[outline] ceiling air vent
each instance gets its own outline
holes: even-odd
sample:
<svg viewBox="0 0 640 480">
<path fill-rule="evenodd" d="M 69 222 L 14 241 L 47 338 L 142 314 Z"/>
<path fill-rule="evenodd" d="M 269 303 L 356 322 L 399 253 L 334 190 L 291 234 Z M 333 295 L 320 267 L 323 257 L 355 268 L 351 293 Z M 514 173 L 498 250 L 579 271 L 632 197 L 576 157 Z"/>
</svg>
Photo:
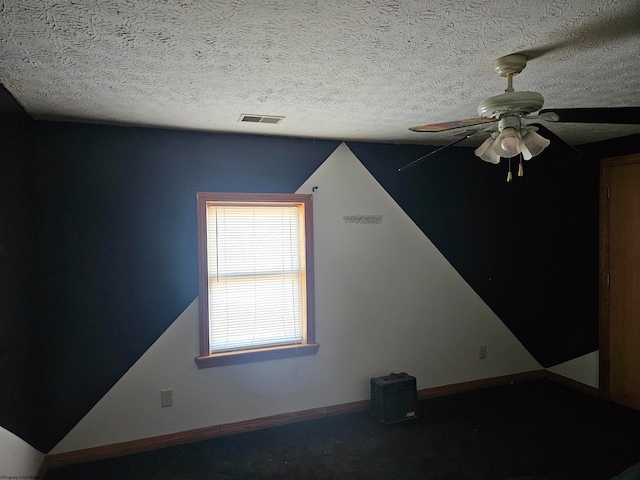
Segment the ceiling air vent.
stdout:
<svg viewBox="0 0 640 480">
<path fill-rule="evenodd" d="M 262 115 L 258 115 L 242 114 L 239 118 L 239 122 L 259 123 L 272 124 L 278 124 L 286 117 L 278 116 Z"/>
</svg>

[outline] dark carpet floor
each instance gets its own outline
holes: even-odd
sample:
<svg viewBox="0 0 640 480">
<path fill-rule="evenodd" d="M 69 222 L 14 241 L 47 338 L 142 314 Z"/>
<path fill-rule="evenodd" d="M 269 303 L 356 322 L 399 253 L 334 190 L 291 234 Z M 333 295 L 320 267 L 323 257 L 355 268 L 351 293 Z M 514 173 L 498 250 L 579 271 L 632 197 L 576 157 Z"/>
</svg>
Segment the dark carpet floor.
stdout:
<svg viewBox="0 0 640 480">
<path fill-rule="evenodd" d="M 536 380 L 426 400 L 420 403 L 419 418 L 392 425 L 384 425 L 365 412 L 337 416 L 241 434 L 129 456 L 51 469 L 46 476 L 46 480 L 155 479 L 195 480 L 206 479 L 366 479 L 491 480 L 534 477 L 554 479 L 605 480 L 640 462 L 640 412 L 592 397 L 547 380 Z"/>
</svg>

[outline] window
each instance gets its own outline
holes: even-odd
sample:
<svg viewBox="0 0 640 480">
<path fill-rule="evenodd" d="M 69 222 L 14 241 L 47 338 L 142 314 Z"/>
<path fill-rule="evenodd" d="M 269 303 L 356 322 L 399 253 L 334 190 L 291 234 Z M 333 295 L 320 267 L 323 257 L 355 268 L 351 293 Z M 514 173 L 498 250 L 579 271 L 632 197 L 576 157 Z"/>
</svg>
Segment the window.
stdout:
<svg viewBox="0 0 640 480">
<path fill-rule="evenodd" d="M 200 320 L 201 354 L 195 359 L 200 368 L 296 356 L 315 354 L 319 346 L 315 343 L 313 287 L 313 244 L 311 195 L 248 194 L 230 193 L 198 193 L 197 203 L 200 282 Z"/>
</svg>

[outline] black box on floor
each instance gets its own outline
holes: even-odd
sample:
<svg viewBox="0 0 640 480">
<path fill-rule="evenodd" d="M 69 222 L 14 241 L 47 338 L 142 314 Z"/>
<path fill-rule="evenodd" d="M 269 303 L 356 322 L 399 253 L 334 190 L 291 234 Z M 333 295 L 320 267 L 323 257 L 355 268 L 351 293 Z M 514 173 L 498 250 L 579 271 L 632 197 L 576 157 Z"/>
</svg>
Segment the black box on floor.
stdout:
<svg viewBox="0 0 640 480">
<path fill-rule="evenodd" d="M 396 374 L 392 373 L 387 376 L 379 377 L 370 379 L 371 387 L 371 413 L 382 422 L 388 424 L 416 418 L 418 413 L 418 402 L 415 376 L 411 376 L 404 372 Z"/>
</svg>

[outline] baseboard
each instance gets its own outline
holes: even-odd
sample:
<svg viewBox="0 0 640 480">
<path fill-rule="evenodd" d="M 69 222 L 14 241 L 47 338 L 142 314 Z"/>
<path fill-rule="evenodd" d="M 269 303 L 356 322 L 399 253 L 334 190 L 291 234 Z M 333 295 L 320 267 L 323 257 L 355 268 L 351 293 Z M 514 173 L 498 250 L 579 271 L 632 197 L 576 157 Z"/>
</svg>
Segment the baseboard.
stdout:
<svg viewBox="0 0 640 480">
<path fill-rule="evenodd" d="M 369 399 L 350 403 L 270 416 L 249 420 L 200 428 L 157 436 L 91 448 L 55 454 L 50 454 L 45 457 L 45 463 L 47 469 L 65 465 L 86 462 L 144 452 L 182 444 L 206 440 L 222 436 L 241 433 L 308 420 L 367 410 L 370 404 Z"/>
<path fill-rule="evenodd" d="M 350 403 L 276 415 L 243 421 L 206 427 L 124 442 L 85 449 L 47 455 L 44 462 L 44 468 L 48 469 L 65 465 L 92 461 L 144 452 L 182 444 L 206 440 L 217 437 L 320 418 L 349 413 L 365 411 L 370 408 L 370 399 Z M 418 390 L 418 396 L 421 400 L 523 381 L 546 378 L 544 369 L 516 374 L 477 380 L 450 385 Z"/>
<path fill-rule="evenodd" d="M 544 370 L 536 370 L 532 371 L 509 375 L 476 380 L 472 381 L 419 390 L 418 397 L 421 400 L 460 393 L 496 386 L 504 385 L 519 382 L 540 379 L 544 378 Z"/>
<path fill-rule="evenodd" d="M 598 388 L 590 386 L 572 379 L 550 371 L 545 369 L 544 374 L 544 378 L 548 379 L 555 382 L 569 387 L 579 391 L 586 394 L 596 397 L 600 397 L 600 391 Z"/>
</svg>

